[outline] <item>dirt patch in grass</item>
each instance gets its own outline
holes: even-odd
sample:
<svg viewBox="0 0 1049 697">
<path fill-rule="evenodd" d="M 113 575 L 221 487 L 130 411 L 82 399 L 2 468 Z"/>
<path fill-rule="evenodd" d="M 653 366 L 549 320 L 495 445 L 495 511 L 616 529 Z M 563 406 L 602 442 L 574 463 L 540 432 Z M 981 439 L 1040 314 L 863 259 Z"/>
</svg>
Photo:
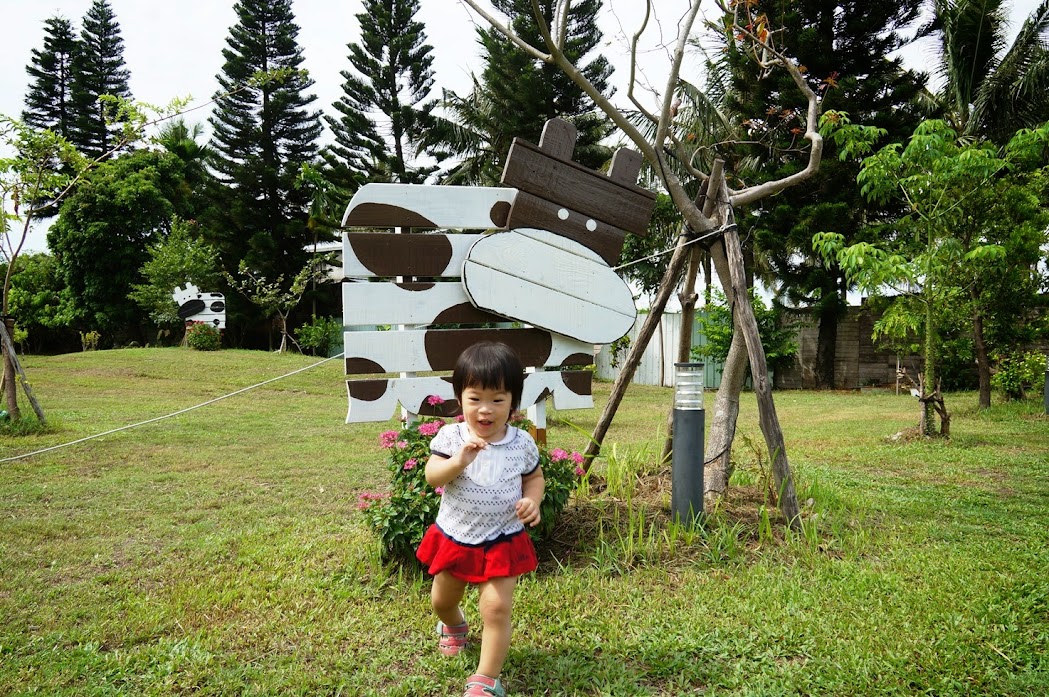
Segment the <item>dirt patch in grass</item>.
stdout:
<svg viewBox="0 0 1049 697">
<path fill-rule="evenodd" d="M 663 531 L 671 527 L 671 514 L 668 503 L 671 493 L 670 473 L 666 472 L 638 479 L 633 497 L 628 501 L 607 495 L 604 483 L 600 481 L 592 482 L 590 496 L 583 500 L 573 499 L 562 513 L 552 533 L 536 545 L 540 563 L 539 573 L 555 572 L 561 567 L 578 567 L 590 564 L 603 541 L 623 539 L 638 534 L 638 520 L 643 520 L 643 536 L 648 539 L 650 530 Z M 775 537 L 781 538 L 785 520 L 775 506 L 767 503 L 766 493 L 759 485 L 731 487 L 714 512 L 704 523 L 705 529 L 732 527 L 737 531 L 741 543 L 748 547 L 758 545 L 758 530 L 762 519 L 761 506 L 766 506 Z M 678 561 L 689 563 L 707 555 L 702 533 L 696 544 L 678 548 L 674 555 Z"/>
</svg>

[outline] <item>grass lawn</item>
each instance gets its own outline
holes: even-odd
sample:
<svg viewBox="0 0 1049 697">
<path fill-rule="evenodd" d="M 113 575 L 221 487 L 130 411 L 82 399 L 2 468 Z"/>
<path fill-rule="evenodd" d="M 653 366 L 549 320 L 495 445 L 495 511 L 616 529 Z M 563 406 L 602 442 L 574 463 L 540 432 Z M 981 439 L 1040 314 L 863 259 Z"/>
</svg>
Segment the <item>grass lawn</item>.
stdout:
<svg viewBox="0 0 1049 697">
<path fill-rule="evenodd" d="M 1040 401 L 975 410 L 975 394 L 947 395 L 954 437 L 948 442 L 891 442 L 887 437 L 915 424 L 918 412 L 913 398 L 888 394 L 779 392 L 775 397 L 806 518 L 801 532 L 790 532 L 763 502 L 767 464 L 752 395 L 744 395 L 734 457 L 738 466 L 732 495 L 698 533 L 665 525 L 666 477 L 656 464 L 671 390 L 633 386 L 614 422 L 591 489 L 571 503 L 537 573 L 522 580 L 515 601 L 515 634 L 503 678 L 512 695 L 1044 695 L 1049 691 L 1049 424 Z M 347 426 L 342 366 L 338 360 L 176 417 L 0 466 L 0 695 L 457 695 L 477 659 L 477 646 L 450 660 L 437 653 L 426 578 L 412 570 L 384 567 L 356 508 L 358 493 L 383 489 L 388 478 L 377 436 L 394 422 Z M 0 434 L 0 460 L 167 414 L 312 364 L 317 359 L 230 350 L 209 354 L 180 349 L 131 349 L 23 359 L 53 429 L 41 435 Z M 600 411 L 558 413 L 549 428 L 549 445 L 582 450 L 589 430 Z M 604 404 L 610 385 L 597 384 L 595 402 Z"/>
</svg>

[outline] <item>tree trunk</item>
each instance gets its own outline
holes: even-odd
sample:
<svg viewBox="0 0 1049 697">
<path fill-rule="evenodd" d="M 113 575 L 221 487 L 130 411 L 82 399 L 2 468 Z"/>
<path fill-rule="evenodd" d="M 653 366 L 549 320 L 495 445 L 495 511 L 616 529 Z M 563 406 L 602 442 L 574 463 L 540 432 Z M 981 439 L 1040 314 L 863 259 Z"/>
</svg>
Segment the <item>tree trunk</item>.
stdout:
<svg viewBox="0 0 1049 697">
<path fill-rule="evenodd" d="M 710 508 L 726 493 L 732 472 L 731 452 L 739 410 L 740 397 L 745 379 L 748 360 L 745 341 L 742 332 L 735 330 L 723 368 L 720 386 L 716 393 L 705 454 L 704 493 L 705 507 Z"/>
<path fill-rule="evenodd" d="M 745 338 L 757 402 L 760 426 L 766 440 L 779 500 L 779 507 L 789 525 L 795 527 L 798 523 L 799 508 L 783 436 L 772 396 L 764 349 L 761 343 L 756 320 L 748 296 L 742 250 L 735 226 L 725 230 L 723 238 L 734 298 L 734 313 Z M 721 217 L 727 225 L 734 222 L 732 210 L 726 206 L 727 210 Z M 720 200 L 728 200 L 727 186 L 722 179 Z"/>
<path fill-rule="evenodd" d="M 620 373 L 614 382 L 608 400 L 597 422 L 585 454 L 586 460 L 584 467 L 588 469 L 599 453 L 604 438 L 647 346 L 660 320 L 666 304 L 676 285 L 675 281 L 688 258 L 689 248 L 685 246 L 686 238 L 681 236 L 678 242 L 655 298 L 639 332 L 638 338 L 631 346 Z"/>
<path fill-rule="evenodd" d="M 17 388 L 13 356 L 6 341 L 0 341 L 0 349 L 3 355 L 3 388 L 7 412 L 13 421 L 19 420 L 21 416 L 17 398 Z M 14 326 L 14 321 L 12 317 L 0 316 L 0 321 L 4 322 L 7 335 L 13 338 Z"/>
<path fill-rule="evenodd" d="M 991 382 L 990 361 L 984 334 L 983 319 L 980 311 L 975 311 L 973 318 L 973 333 L 979 384 L 979 408 L 986 409 L 991 406 Z"/>
<path fill-rule="evenodd" d="M 836 357 L 836 346 L 838 333 L 839 305 L 836 290 L 832 283 L 830 288 L 823 288 L 824 297 L 819 306 L 819 320 L 816 363 L 816 389 L 833 389 L 837 388 L 835 371 Z M 833 301 L 826 295 L 829 291 L 833 296 Z"/>
<path fill-rule="evenodd" d="M 700 263 L 704 255 L 698 246 L 692 245 L 685 279 L 679 296 L 682 308 L 681 323 L 677 353 L 677 362 L 682 363 L 691 361 L 692 331 L 695 320 L 695 309 L 698 298 L 695 289 Z M 718 160 L 713 165 L 706 192 L 695 199 L 698 208 L 702 202 L 702 214 L 708 218 L 715 212 L 715 203 L 718 192 L 719 181 L 723 176 L 723 164 Z M 667 424 L 667 434 L 661 459 L 663 463 L 670 461 L 673 447 L 673 407 L 668 411 Z M 708 272 L 707 276 L 708 286 L 710 277 Z"/>
</svg>

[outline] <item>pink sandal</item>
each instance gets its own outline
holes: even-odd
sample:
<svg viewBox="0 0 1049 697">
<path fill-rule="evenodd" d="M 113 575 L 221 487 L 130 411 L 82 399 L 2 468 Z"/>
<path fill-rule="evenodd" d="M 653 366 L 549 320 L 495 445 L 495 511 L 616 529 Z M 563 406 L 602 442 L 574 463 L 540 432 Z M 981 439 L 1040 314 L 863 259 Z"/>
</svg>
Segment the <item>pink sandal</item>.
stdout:
<svg viewBox="0 0 1049 697">
<path fill-rule="evenodd" d="M 474 674 L 468 680 L 463 697 L 506 697 L 506 693 L 499 679 L 493 678 L 478 674 Z"/>
<path fill-rule="evenodd" d="M 446 656 L 457 656 L 468 644 L 467 636 L 469 627 L 465 620 L 461 624 L 452 626 L 446 625 L 441 621 L 438 621 L 436 630 L 440 637 L 438 646 L 441 653 Z"/>
</svg>

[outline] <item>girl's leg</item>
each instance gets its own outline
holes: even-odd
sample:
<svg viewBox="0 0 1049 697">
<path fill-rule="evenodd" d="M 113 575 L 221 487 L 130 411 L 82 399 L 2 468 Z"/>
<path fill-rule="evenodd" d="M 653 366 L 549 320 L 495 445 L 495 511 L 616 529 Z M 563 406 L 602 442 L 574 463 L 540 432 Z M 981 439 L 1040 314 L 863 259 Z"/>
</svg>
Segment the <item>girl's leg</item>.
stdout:
<svg viewBox="0 0 1049 697">
<path fill-rule="evenodd" d="M 448 571 L 442 571 L 434 577 L 431 592 L 431 598 L 432 606 L 439 619 L 447 626 L 458 626 L 466 622 L 459 607 L 465 591 L 467 583 L 453 576 Z"/>
<path fill-rule="evenodd" d="M 483 622 L 483 629 L 480 657 L 477 673 L 492 678 L 499 678 L 510 645 L 511 635 L 511 619 L 513 595 L 517 577 L 492 578 L 480 585 L 479 609 Z"/>
</svg>

